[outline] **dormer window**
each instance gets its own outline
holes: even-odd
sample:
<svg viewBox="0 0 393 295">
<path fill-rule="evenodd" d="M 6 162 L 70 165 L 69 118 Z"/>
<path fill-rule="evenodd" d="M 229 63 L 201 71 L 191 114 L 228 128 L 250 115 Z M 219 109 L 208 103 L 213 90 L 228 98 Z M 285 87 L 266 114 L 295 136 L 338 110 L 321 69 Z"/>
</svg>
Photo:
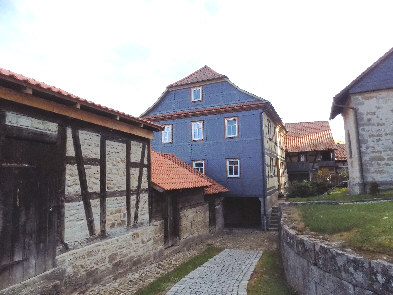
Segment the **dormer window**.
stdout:
<svg viewBox="0 0 393 295">
<path fill-rule="evenodd" d="M 197 88 L 192 88 L 191 91 L 191 101 L 193 102 L 202 101 L 202 87 L 195 87 Z"/>
</svg>

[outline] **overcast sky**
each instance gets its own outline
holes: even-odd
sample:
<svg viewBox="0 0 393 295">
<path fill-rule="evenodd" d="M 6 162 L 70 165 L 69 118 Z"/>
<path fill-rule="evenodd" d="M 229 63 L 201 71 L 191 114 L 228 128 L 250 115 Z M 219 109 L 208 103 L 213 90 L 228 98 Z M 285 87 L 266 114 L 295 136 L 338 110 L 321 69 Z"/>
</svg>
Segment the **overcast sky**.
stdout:
<svg viewBox="0 0 393 295">
<path fill-rule="evenodd" d="M 332 98 L 369 66 L 393 46 L 393 22 L 391 1 L 292 1 L 253 1 L 205 0 L 93 1 L 0 0 L 0 66 L 10 70 L 60 88 L 83 98 L 138 116 L 156 101 L 167 85 L 184 77 L 206 64 L 219 73 L 227 75 L 231 81 L 241 88 L 270 101 L 285 122 L 328 120 Z M 330 122 L 335 139 L 343 139 L 343 128 L 341 116 Z"/>
</svg>

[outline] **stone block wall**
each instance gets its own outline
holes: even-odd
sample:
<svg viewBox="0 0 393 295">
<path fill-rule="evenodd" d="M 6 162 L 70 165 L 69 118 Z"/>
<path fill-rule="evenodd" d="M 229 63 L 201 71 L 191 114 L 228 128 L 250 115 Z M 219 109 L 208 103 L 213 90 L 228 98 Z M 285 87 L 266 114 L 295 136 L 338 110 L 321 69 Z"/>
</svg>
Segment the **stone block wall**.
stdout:
<svg viewBox="0 0 393 295">
<path fill-rule="evenodd" d="M 164 241 L 162 221 L 157 221 L 148 226 L 135 228 L 120 236 L 106 239 L 84 247 L 80 249 L 72 250 L 57 257 L 57 267 L 40 275 L 4 290 L 0 291 L 0 295 L 19 295 L 42 294 L 70 294 L 76 291 L 81 293 L 95 284 L 99 283 L 102 279 L 130 271 L 139 265 L 149 263 L 163 255 L 163 247 Z"/>
<path fill-rule="evenodd" d="M 290 228 L 285 207 L 281 206 L 282 214 L 280 234 L 280 242 L 282 259 L 286 278 L 289 285 L 300 294 L 307 295 L 341 294 L 356 295 L 369 295 L 378 294 L 382 295 L 393 294 L 393 264 L 380 260 L 370 260 L 356 254 L 342 251 L 327 243 L 298 233 Z"/>
<path fill-rule="evenodd" d="M 223 198 L 221 197 L 215 199 L 215 207 L 216 223 L 216 227 L 215 232 L 219 232 L 223 231 L 224 227 L 224 221 L 223 202 Z"/>
<path fill-rule="evenodd" d="M 180 194 L 177 199 L 178 200 L 179 220 L 179 234 L 180 242 L 187 239 L 198 236 L 208 234 L 209 232 L 209 207 L 208 203 L 204 201 L 204 196 L 203 189 L 198 189 L 194 190 L 185 190 L 184 195 Z"/>
<path fill-rule="evenodd" d="M 349 180 L 349 188 L 352 193 L 358 193 L 361 191 L 360 184 L 360 158 L 362 159 L 364 180 L 367 189 L 369 183 L 375 181 L 379 184 L 381 188 L 388 188 L 393 187 L 393 151 L 392 147 L 393 143 L 393 89 L 355 94 L 350 95 L 348 106 L 357 108 L 359 135 L 359 142 L 356 136 L 354 111 L 350 109 L 344 109 L 343 115 L 346 133 L 346 146 L 348 158 Z M 360 143 L 361 157 L 359 155 L 357 147 Z"/>
</svg>

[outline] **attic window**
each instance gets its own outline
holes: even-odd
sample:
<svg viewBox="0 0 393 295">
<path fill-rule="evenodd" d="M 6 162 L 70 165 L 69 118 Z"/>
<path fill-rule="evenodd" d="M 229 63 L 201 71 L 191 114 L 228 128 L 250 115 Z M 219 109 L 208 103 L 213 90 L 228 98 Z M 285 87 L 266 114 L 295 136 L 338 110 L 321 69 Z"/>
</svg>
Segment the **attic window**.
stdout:
<svg viewBox="0 0 393 295">
<path fill-rule="evenodd" d="M 192 88 L 191 91 L 191 101 L 194 102 L 198 101 L 202 101 L 202 87 L 198 87 L 196 88 Z"/>
</svg>

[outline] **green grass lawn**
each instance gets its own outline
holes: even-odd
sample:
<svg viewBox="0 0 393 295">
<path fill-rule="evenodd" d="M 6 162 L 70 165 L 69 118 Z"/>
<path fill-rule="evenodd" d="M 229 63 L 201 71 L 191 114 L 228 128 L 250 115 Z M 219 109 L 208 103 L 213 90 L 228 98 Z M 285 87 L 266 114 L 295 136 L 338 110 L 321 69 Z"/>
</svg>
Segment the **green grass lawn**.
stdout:
<svg viewBox="0 0 393 295">
<path fill-rule="evenodd" d="M 279 251 L 277 249 L 273 251 L 264 251 L 261 258 L 258 263 L 250 280 L 247 287 L 247 294 L 252 295 L 291 295 L 296 293 L 290 291 L 288 286 L 284 277 L 284 272 Z"/>
<path fill-rule="evenodd" d="M 311 205 L 299 207 L 302 219 L 306 228 L 313 232 L 331 235 L 339 240 L 343 239 L 346 245 L 352 248 L 375 253 L 386 254 L 393 258 L 393 202 L 381 202 L 379 203 L 365 203 L 337 205 Z"/>
<path fill-rule="evenodd" d="M 393 198 L 393 190 L 381 191 L 378 195 L 374 196 L 369 194 L 351 195 L 348 194 L 348 188 L 342 188 L 340 189 L 336 189 L 332 191 L 329 195 L 326 194 L 321 196 L 317 196 L 302 198 L 288 198 L 288 202 L 296 202 L 319 201 L 355 201 L 377 199 L 382 199 Z"/>
<path fill-rule="evenodd" d="M 164 294 L 174 285 L 193 270 L 200 266 L 219 253 L 224 249 L 213 247 L 208 247 L 205 251 L 182 264 L 173 270 L 162 276 L 158 278 L 145 287 L 137 291 L 135 294 L 140 295 L 147 295 Z"/>
</svg>

